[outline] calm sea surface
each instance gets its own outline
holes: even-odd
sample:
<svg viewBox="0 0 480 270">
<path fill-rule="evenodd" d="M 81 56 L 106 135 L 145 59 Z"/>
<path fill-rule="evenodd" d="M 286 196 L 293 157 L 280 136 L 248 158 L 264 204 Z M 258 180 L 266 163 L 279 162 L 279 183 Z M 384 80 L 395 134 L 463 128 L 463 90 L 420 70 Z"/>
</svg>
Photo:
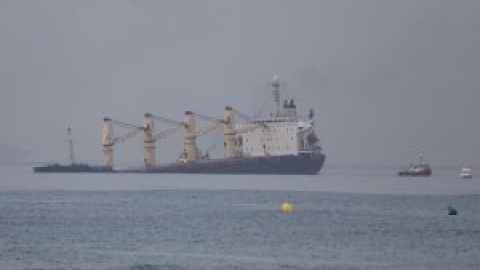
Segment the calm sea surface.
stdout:
<svg viewBox="0 0 480 270">
<path fill-rule="evenodd" d="M 316 176 L 259 176 L 136 174 L 33 174 L 30 167 L 4 167 L 0 168 L 0 269 L 112 269 L 139 270 L 168 269 L 480 269 L 480 178 L 465 180 L 458 178 L 458 170 L 436 170 L 431 178 L 398 178 L 394 169 L 361 167 L 335 168 L 325 167 L 321 174 Z M 294 211 L 288 214 L 282 213 L 280 207 L 285 200 L 292 203 Z M 454 206 L 460 213 L 456 216 L 447 216 L 447 206 Z"/>
</svg>

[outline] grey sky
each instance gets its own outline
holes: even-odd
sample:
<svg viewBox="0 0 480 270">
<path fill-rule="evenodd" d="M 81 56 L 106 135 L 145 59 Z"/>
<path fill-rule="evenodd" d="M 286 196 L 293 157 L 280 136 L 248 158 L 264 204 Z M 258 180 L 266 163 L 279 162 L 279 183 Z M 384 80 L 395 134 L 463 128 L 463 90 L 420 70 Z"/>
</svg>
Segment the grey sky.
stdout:
<svg viewBox="0 0 480 270">
<path fill-rule="evenodd" d="M 269 79 L 277 72 L 286 83 L 283 94 L 295 97 L 304 113 L 311 107 L 315 108 L 318 132 L 327 155 L 327 164 L 383 164 L 406 165 L 420 150 L 430 163 L 460 165 L 463 160 L 474 166 L 480 164 L 480 127 L 476 118 L 480 115 L 480 34 L 480 1 L 337 1 L 19 1 L 3 1 L 0 5 L 0 120 L 2 127 L 0 145 L 28 150 L 32 161 L 66 161 L 67 149 L 64 139 L 66 127 L 71 124 L 77 136 L 77 159 L 94 163 L 101 163 L 101 121 L 104 116 L 133 123 L 141 123 L 144 112 L 148 111 L 173 119 L 181 119 L 184 110 L 188 109 L 219 117 L 225 105 L 232 105 L 245 113 L 256 114 L 270 99 Z M 116 160 L 134 164 L 142 164 L 141 140 L 137 139 L 116 147 Z M 172 139 L 159 146 L 166 151 L 156 153 L 165 161 L 175 159 L 182 148 L 178 139 Z"/>
</svg>

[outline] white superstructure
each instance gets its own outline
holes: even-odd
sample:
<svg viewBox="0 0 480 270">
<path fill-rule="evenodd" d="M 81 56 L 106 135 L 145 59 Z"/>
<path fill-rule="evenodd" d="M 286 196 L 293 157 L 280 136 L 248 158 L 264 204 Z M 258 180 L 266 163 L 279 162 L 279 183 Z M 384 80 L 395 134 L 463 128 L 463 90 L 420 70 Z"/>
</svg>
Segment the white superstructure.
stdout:
<svg viewBox="0 0 480 270">
<path fill-rule="evenodd" d="M 296 155 L 298 152 L 297 140 L 298 142 L 297 132 L 298 126 L 297 122 L 287 118 L 274 118 L 276 119 L 260 120 L 255 121 L 255 123 L 267 125 L 245 133 L 242 137 L 243 143 L 242 151 L 244 156 L 267 156 L 290 155 Z"/>
<path fill-rule="evenodd" d="M 276 106 L 276 112 L 269 118 L 252 120 L 254 121 L 238 127 L 238 129 L 245 129 L 245 126 L 250 126 L 255 125 L 255 128 L 251 128 L 237 137 L 237 145 L 243 156 L 261 157 L 262 156 L 279 156 L 292 155 L 296 156 L 302 153 L 307 153 L 320 150 L 320 146 L 318 146 L 318 139 L 314 131 L 313 113 L 311 110 L 309 119 L 300 119 L 297 115 L 296 105 L 293 99 L 289 101 L 285 100 L 282 107 L 280 107 L 280 93 L 279 89 L 280 85 L 278 76 L 274 76 L 272 83 L 274 99 Z"/>
</svg>

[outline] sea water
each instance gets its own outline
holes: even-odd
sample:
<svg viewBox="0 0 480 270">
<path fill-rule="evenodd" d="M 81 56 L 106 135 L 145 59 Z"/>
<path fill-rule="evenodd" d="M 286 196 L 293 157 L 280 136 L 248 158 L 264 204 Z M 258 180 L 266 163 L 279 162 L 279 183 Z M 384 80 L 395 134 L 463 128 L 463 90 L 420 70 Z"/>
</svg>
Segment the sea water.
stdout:
<svg viewBox="0 0 480 270">
<path fill-rule="evenodd" d="M 468 180 L 460 179 L 456 170 L 435 170 L 433 176 L 424 178 L 397 177 L 394 170 L 382 168 L 354 167 L 327 167 L 317 176 L 185 175 L 173 174 L 34 174 L 29 166 L 4 167 L 0 168 L 0 269 L 118 269 L 127 270 L 178 269 L 480 269 L 480 180 L 475 178 Z M 291 203 L 293 212 L 282 213 L 281 204 L 287 201 Z M 448 206 L 456 208 L 459 215 L 448 216 Z"/>
</svg>

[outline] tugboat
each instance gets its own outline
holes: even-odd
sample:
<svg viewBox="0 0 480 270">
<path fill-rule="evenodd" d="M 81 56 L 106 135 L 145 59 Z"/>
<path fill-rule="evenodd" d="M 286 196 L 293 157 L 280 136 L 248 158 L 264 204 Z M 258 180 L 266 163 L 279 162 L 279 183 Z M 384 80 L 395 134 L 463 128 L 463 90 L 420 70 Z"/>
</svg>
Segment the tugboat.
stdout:
<svg viewBox="0 0 480 270">
<path fill-rule="evenodd" d="M 421 154 L 419 163 L 412 163 L 408 168 L 403 170 L 399 172 L 398 173 L 399 176 L 431 176 L 432 172 L 431 168 L 428 164 L 423 162 L 423 157 Z"/>
</svg>

